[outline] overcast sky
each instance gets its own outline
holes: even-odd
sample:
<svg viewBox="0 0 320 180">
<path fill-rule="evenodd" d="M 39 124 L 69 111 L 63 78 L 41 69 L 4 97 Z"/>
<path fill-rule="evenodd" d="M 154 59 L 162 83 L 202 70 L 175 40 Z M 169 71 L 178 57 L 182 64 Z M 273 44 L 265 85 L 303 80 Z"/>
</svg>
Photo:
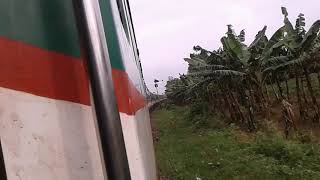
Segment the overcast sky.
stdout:
<svg viewBox="0 0 320 180">
<path fill-rule="evenodd" d="M 227 24 L 232 24 L 237 34 L 244 28 L 246 32 L 246 41 L 248 45 L 254 38 L 257 32 L 262 29 L 264 25 L 268 25 L 267 35 L 270 35 L 283 24 L 283 17 L 281 13 L 281 6 L 287 7 L 291 21 L 294 23 L 296 18 L 300 12 L 305 14 L 307 26 L 310 26 L 315 20 L 320 19 L 320 0 L 221 0 L 130 0 L 132 13 L 145 79 L 150 90 L 154 92 L 153 80 L 156 78 L 165 82 L 160 85 L 160 92 L 164 91 L 164 86 L 169 76 L 178 77 L 178 73 L 186 73 L 187 65 L 182 59 L 188 57 L 191 52 L 194 45 L 199 45 L 209 50 L 214 50 L 221 46 L 220 39 L 227 30 Z"/>
</svg>

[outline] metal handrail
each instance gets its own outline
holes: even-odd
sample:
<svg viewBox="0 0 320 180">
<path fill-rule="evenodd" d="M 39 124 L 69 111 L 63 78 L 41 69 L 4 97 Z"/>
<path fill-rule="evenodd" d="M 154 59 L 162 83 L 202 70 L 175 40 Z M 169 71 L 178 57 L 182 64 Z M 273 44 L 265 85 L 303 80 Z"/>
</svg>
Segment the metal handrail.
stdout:
<svg viewBox="0 0 320 180">
<path fill-rule="evenodd" d="M 112 77 L 112 72 L 105 35 L 101 14 L 99 2 L 98 0 L 73 0 L 74 10 L 77 21 L 77 25 L 81 43 L 83 56 L 87 61 L 87 65 L 89 74 L 94 105 L 101 142 L 101 147 L 107 175 L 109 180 L 129 180 L 131 179 L 123 135 L 122 130 L 119 113 L 116 103 Z"/>
</svg>

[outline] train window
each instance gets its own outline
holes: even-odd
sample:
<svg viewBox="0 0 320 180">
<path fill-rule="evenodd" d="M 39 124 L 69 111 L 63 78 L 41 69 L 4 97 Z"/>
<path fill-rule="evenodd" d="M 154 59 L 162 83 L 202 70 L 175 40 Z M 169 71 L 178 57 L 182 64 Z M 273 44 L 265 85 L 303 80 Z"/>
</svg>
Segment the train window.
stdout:
<svg viewBox="0 0 320 180">
<path fill-rule="evenodd" d="M 118 10 L 119 10 L 121 22 L 125 31 L 127 37 L 129 40 L 129 29 L 127 21 L 126 12 L 125 5 L 123 1 L 121 0 L 117 0 Z"/>
<path fill-rule="evenodd" d="M 123 27 L 126 34 L 127 39 L 129 43 L 133 49 L 136 58 L 135 59 L 135 60 L 139 68 L 141 68 L 141 65 L 139 61 L 139 54 L 136 42 L 134 29 L 133 27 L 131 13 L 130 6 L 128 0 L 117 0 L 117 3 L 119 11 L 122 24 Z"/>
<path fill-rule="evenodd" d="M 7 180 L 6 170 L 5 169 L 4 158 L 2 149 L 1 140 L 0 141 L 0 179 L 3 180 Z"/>
</svg>

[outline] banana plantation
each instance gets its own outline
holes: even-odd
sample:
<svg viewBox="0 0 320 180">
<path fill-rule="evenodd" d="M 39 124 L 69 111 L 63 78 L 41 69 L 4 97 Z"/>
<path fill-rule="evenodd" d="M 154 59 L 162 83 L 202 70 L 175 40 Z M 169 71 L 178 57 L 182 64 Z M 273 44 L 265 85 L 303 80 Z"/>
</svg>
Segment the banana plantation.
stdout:
<svg viewBox="0 0 320 180">
<path fill-rule="evenodd" d="M 295 22 L 290 22 L 288 15 L 287 8 L 281 8 L 284 19 L 284 24 L 269 37 L 266 36 L 267 26 L 263 27 L 256 35 L 254 40 L 249 44 L 245 44 L 245 31 L 243 30 L 238 34 L 234 32 L 232 25 L 229 25 L 225 36 L 221 38 L 221 48 L 212 51 L 204 49 L 200 46 L 194 46 L 194 51 L 189 58 L 184 59 L 188 64 L 188 73 L 182 75 L 178 78 L 173 78 L 168 81 L 166 87 L 166 96 L 176 104 L 187 104 L 204 103 L 214 113 L 222 117 L 229 123 L 233 123 L 248 131 L 253 132 L 257 130 L 260 123 L 276 119 L 281 122 L 283 130 L 286 136 L 298 130 L 301 124 L 309 124 L 320 125 L 320 100 L 318 94 L 320 87 L 320 20 L 316 21 L 307 29 L 304 14 L 299 14 Z"/>
</svg>

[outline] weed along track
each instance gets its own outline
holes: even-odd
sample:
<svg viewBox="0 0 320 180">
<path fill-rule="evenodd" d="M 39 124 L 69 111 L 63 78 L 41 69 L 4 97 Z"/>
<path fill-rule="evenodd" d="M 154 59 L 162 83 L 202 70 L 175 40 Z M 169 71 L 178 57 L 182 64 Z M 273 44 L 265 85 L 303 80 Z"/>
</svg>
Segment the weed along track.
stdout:
<svg viewBox="0 0 320 180">
<path fill-rule="evenodd" d="M 171 180 L 176 180 L 194 179 L 199 178 L 203 180 L 228 179 L 320 179 L 320 158 L 319 145 L 310 138 L 312 137 L 302 136 L 289 140 L 285 139 L 281 131 L 269 124 L 269 125 L 255 133 L 249 133 L 242 130 L 233 124 L 221 123 L 222 119 L 213 114 L 204 114 L 201 112 L 193 116 L 198 116 L 197 121 L 206 121 L 195 125 L 194 119 L 190 119 L 190 112 L 194 113 L 194 107 L 184 106 L 169 105 L 157 110 L 152 114 L 154 125 L 157 130 L 157 138 L 155 142 L 157 163 L 159 170 L 161 176 Z"/>
</svg>

